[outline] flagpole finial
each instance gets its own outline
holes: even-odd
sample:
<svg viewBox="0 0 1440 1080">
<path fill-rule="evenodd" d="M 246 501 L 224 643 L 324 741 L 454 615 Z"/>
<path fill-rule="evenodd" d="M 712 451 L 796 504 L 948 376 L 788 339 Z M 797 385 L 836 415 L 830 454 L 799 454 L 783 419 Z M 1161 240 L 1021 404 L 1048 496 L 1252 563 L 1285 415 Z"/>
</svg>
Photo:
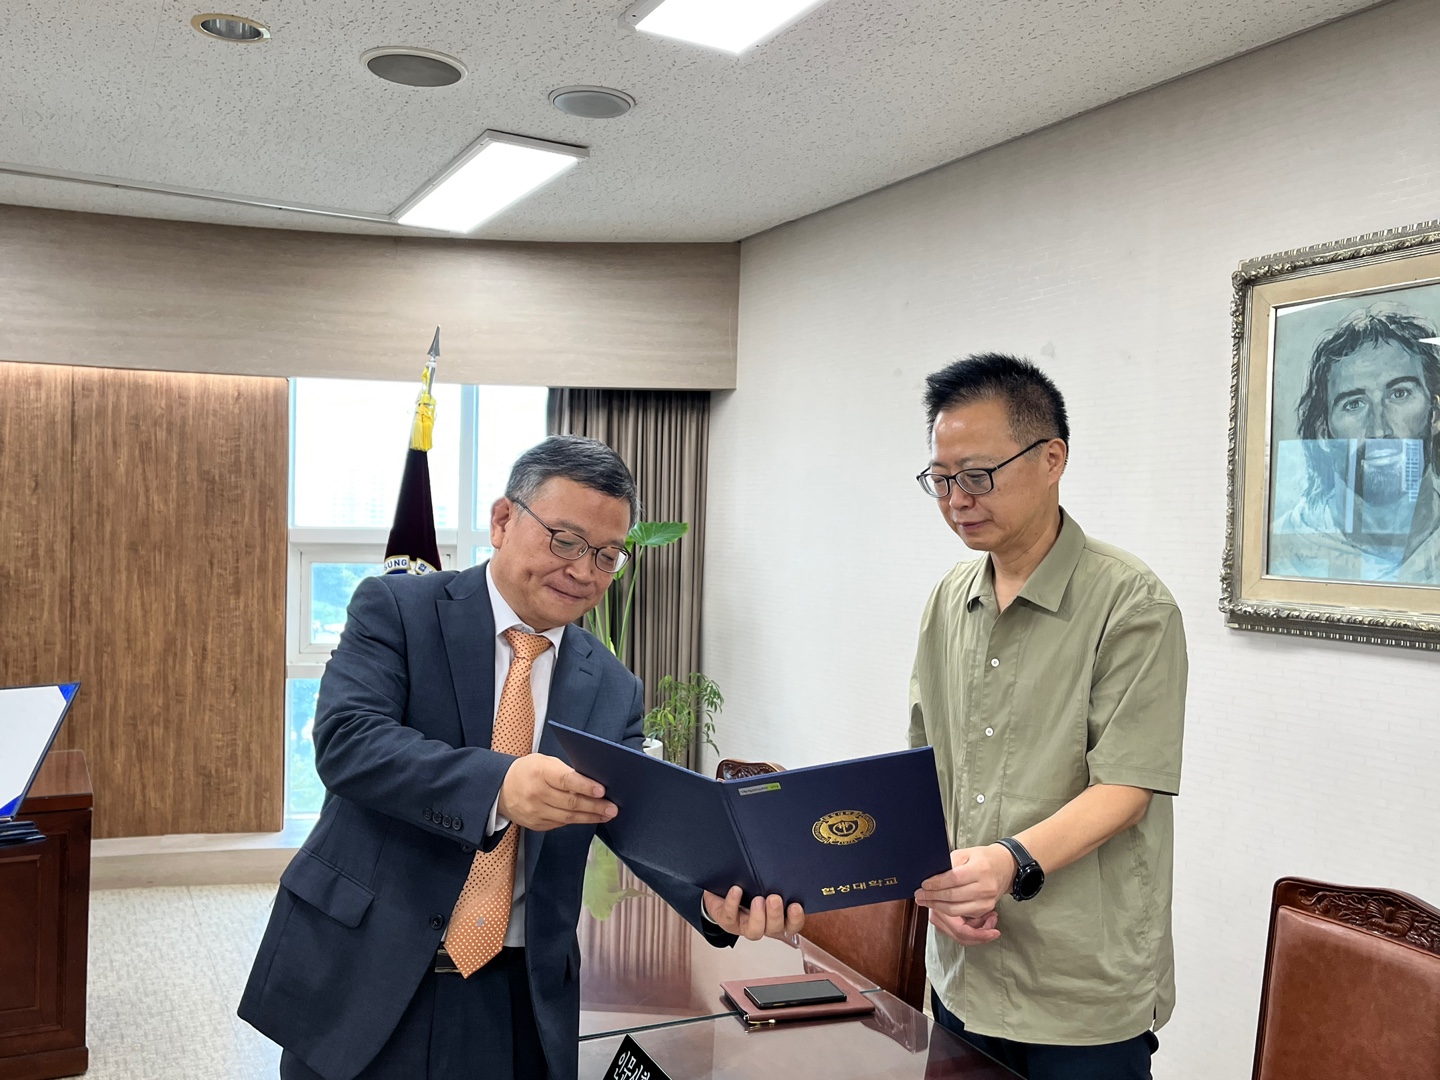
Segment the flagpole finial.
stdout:
<svg viewBox="0 0 1440 1080">
<path fill-rule="evenodd" d="M 431 450 L 436 402 L 431 392 L 440 354 L 439 341 L 440 326 L 437 326 L 428 354 L 428 358 L 422 374 L 420 395 L 417 400 L 410 445 L 411 449 L 426 451 Z"/>
</svg>

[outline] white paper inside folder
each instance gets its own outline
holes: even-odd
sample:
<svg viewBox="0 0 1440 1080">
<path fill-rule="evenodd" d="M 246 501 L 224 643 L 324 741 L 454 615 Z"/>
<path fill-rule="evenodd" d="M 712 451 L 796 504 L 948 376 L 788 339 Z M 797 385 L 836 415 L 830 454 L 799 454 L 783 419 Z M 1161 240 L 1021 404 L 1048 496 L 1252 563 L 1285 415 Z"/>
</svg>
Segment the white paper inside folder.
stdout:
<svg viewBox="0 0 1440 1080">
<path fill-rule="evenodd" d="M 37 686 L 0 688 L 0 824 L 14 819 L 56 735 L 79 684 L 68 683 Z"/>
</svg>

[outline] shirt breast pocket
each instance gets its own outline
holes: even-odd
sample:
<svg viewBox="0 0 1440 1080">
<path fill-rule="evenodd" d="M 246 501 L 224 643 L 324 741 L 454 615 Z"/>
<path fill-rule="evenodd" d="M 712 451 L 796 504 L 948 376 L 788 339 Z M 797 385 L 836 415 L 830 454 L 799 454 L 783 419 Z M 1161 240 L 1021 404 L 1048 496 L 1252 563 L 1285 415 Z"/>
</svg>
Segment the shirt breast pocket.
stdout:
<svg viewBox="0 0 1440 1080">
<path fill-rule="evenodd" d="M 1002 837 L 1012 837 L 1048 818 L 1070 801 L 1069 797 L 1036 798 L 1002 793 L 999 818 Z"/>
</svg>

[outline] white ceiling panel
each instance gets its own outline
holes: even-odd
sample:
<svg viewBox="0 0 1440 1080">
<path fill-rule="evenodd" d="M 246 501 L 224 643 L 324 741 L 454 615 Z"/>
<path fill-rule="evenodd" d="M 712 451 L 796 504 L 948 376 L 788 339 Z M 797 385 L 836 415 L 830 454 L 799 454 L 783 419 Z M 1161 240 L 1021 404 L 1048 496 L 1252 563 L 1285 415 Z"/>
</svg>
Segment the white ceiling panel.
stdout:
<svg viewBox="0 0 1440 1080">
<path fill-rule="evenodd" d="M 223 0 L 222 9 L 269 25 L 272 40 L 244 46 L 205 39 L 189 25 L 202 6 L 175 0 L 9 0 L 0 14 L 0 163 L 386 215 L 488 128 L 588 146 L 590 158 L 480 229 L 481 237 L 535 240 L 736 240 L 1370 5 L 1372 0 L 1124 0 L 831 0 L 740 58 L 633 31 L 619 20 L 629 0 Z M 397 227 L 0 174 L 0 201 L 89 211 L 297 228 L 405 232 Z M 387 84 L 362 67 L 361 53 L 383 45 L 417 46 L 457 56 L 469 75 L 451 87 L 420 89 Z M 575 83 L 617 87 L 637 98 L 636 109 L 617 120 L 585 120 L 562 115 L 547 102 L 550 90 Z"/>
</svg>

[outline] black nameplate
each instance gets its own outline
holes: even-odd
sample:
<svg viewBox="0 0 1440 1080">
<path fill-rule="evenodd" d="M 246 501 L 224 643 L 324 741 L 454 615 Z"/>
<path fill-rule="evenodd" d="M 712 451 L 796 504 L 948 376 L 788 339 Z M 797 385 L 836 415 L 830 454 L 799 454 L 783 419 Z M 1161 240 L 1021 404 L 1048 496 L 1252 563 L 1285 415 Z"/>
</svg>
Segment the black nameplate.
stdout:
<svg viewBox="0 0 1440 1080">
<path fill-rule="evenodd" d="M 670 1080 L 670 1078 L 628 1034 L 623 1039 L 618 1051 L 604 1075 L 605 1080 Z"/>
</svg>

